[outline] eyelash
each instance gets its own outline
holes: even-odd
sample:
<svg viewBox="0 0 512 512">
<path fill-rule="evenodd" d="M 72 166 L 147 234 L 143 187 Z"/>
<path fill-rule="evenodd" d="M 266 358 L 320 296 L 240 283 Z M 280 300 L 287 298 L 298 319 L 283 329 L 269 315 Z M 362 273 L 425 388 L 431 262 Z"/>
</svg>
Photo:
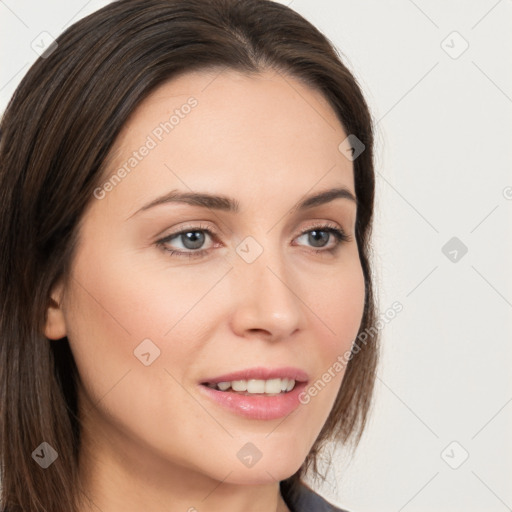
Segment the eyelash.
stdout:
<svg viewBox="0 0 512 512">
<path fill-rule="evenodd" d="M 172 256 L 194 258 L 201 258 L 213 249 L 208 249 L 181 251 L 169 249 L 165 247 L 165 243 L 181 235 L 192 232 L 206 232 L 212 239 L 216 239 L 216 233 L 212 232 L 207 226 L 197 225 L 169 235 L 157 241 L 156 245 L 160 247 Z M 336 252 L 342 243 L 351 241 L 351 237 L 345 233 L 342 229 L 333 224 L 329 224 L 314 225 L 301 232 L 297 237 L 300 237 L 312 231 L 320 231 L 332 234 L 335 238 L 337 243 L 332 249 L 311 249 L 317 254 L 327 252 L 333 254 Z"/>
</svg>

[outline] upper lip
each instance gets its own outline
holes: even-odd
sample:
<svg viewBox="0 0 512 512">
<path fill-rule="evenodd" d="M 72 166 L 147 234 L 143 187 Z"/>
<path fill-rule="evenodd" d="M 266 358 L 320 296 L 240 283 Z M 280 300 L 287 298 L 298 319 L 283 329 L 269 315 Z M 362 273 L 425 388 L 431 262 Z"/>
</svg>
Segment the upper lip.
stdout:
<svg viewBox="0 0 512 512">
<path fill-rule="evenodd" d="M 205 379 L 200 382 L 203 384 L 211 383 L 216 384 L 220 382 L 229 382 L 239 380 L 248 380 L 252 379 L 263 380 L 267 380 L 277 378 L 286 378 L 295 380 L 297 382 L 307 382 L 309 379 L 308 374 L 304 371 L 295 367 L 267 368 L 265 367 L 255 367 L 226 374 Z"/>
</svg>

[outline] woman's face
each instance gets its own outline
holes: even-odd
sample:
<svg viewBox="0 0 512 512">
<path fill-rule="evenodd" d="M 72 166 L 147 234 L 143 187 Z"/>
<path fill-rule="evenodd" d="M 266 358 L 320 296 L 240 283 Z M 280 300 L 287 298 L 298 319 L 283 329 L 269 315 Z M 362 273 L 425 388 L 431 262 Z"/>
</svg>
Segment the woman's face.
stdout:
<svg viewBox="0 0 512 512">
<path fill-rule="evenodd" d="M 159 87 L 132 115 L 116 142 L 108 170 L 82 220 L 72 271 L 64 290 L 57 287 L 55 297 L 61 301 L 61 310 L 50 313 L 46 335 L 55 339 L 67 334 L 80 376 L 80 406 L 84 424 L 84 441 L 96 459 L 145 476 L 173 471 L 235 483 L 262 483 L 285 479 L 300 467 L 329 415 L 345 373 L 336 359 L 350 349 L 363 316 L 364 282 L 355 236 L 356 203 L 343 192 L 297 207 L 318 193 L 341 188 L 355 196 L 352 161 L 337 148 L 347 135 L 323 96 L 291 78 L 272 72 L 250 77 L 233 71 L 187 73 Z M 344 232 L 349 240 L 337 240 L 336 229 Z M 317 393 L 306 393 L 320 379 Z"/>
</svg>

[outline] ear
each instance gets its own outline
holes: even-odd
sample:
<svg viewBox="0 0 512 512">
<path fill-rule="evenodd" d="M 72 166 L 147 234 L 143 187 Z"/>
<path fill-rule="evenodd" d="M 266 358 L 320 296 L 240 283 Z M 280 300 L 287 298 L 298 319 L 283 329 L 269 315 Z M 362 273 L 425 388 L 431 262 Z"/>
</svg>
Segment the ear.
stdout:
<svg viewBox="0 0 512 512">
<path fill-rule="evenodd" d="M 58 284 L 54 289 L 49 300 L 49 304 L 46 311 L 45 336 L 50 339 L 57 340 L 63 338 L 67 335 L 65 320 L 62 307 L 63 288 L 62 284 Z"/>
</svg>

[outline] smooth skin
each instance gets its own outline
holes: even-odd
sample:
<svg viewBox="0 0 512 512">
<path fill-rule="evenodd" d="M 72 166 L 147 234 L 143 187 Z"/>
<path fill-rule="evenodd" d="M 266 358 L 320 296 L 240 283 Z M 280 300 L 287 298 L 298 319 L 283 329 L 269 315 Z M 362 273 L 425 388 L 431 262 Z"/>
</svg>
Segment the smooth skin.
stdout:
<svg viewBox="0 0 512 512">
<path fill-rule="evenodd" d="M 279 491 L 279 482 L 299 469 L 328 417 L 344 376 L 344 368 L 317 395 L 284 418 L 264 421 L 246 418 L 227 410 L 200 393 L 200 382 L 208 377 L 257 366 L 274 367 L 293 366 L 305 370 L 313 384 L 353 344 L 363 315 L 364 281 L 355 235 L 357 203 L 344 197 L 297 213 L 292 207 L 307 196 L 329 189 L 344 187 L 354 195 L 353 163 L 337 149 L 347 135 L 324 96 L 289 76 L 270 70 L 251 76 L 231 70 L 186 73 L 160 86 L 134 112 L 118 137 L 103 184 L 143 145 L 156 127 L 193 96 L 198 104 L 118 183 L 101 199 L 93 198 L 82 220 L 70 280 L 58 284 L 51 294 L 56 303 L 49 308 L 45 335 L 56 342 L 67 335 L 80 374 L 79 411 L 83 423 L 80 470 L 88 499 L 82 511 L 123 512 L 233 512 L 288 511 Z M 173 190 L 203 192 L 231 197 L 239 203 L 239 213 L 170 201 L 139 211 L 144 205 Z M 160 349 L 160 356 L 146 367 L 133 353 L 146 338 Z M 235 249 L 248 237 L 252 237 L 264 251 L 250 264 Z M 249 441 L 263 454 L 256 464 L 247 468 L 236 454 Z M 328 231 L 312 237 L 312 229 L 326 224 L 342 229 L 350 240 L 338 242 Z M 184 236 L 168 237 L 187 228 L 199 236 L 193 244 Z M 171 255 L 169 251 L 196 252 L 207 251 L 198 257 Z"/>
</svg>

